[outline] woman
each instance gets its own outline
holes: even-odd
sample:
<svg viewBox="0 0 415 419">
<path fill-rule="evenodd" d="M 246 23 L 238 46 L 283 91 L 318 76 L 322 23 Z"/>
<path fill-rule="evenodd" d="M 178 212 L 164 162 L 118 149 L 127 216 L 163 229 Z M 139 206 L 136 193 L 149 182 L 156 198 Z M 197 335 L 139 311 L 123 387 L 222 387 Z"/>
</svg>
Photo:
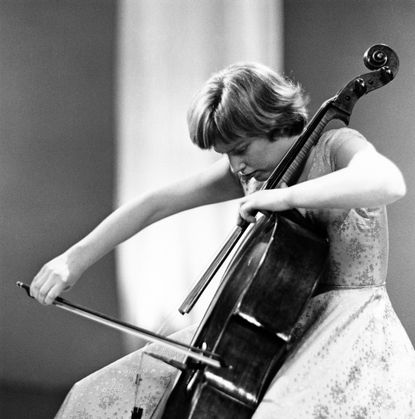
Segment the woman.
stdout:
<svg viewBox="0 0 415 419">
<path fill-rule="evenodd" d="M 329 265 L 321 286 L 322 292 L 313 298 L 296 326 L 292 349 L 287 360 L 273 381 L 254 415 L 255 419 L 282 417 L 287 418 L 410 418 L 415 407 L 415 356 L 413 348 L 390 303 L 385 287 L 387 263 L 387 226 L 385 205 L 393 202 L 405 195 L 405 184 L 399 169 L 380 153 L 358 132 L 346 128 L 325 132 L 308 156 L 297 185 L 273 190 L 258 190 L 302 131 L 306 122 L 306 102 L 300 87 L 260 64 L 235 64 L 211 77 L 196 97 L 189 110 L 188 121 L 191 140 L 202 149 L 212 149 L 226 156 L 210 168 L 192 177 L 143 196 L 117 210 L 81 241 L 45 265 L 31 283 L 31 293 L 40 303 L 49 304 L 64 290 L 73 286 L 85 270 L 118 244 L 153 223 L 175 213 L 202 205 L 240 198 L 240 217 L 254 223 L 257 210 L 278 211 L 298 208 L 307 220 L 326 234 L 330 241 Z M 133 402 L 134 380 L 140 381 L 139 404 L 144 407 L 145 417 L 157 417 L 161 414 L 174 370 L 139 351 L 90 376 L 75 386 L 59 412 L 58 417 L 128 417 Z M 137 367 L 142 372 L 135 378 Z"/>
</svg>

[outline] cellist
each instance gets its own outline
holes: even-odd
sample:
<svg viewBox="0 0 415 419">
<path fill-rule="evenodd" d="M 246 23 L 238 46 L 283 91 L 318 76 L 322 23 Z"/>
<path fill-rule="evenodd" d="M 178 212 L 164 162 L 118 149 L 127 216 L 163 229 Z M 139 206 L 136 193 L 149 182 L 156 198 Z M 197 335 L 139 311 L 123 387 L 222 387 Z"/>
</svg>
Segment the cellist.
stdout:
<svg viewBox="0 0 415 419">
<path fill-rule="evenodd" d="M 188 111 L 188 126 L 191 140 L 202 149 L 212 149 L 224 156 L 218 162 L 198 174 L 140 197 L 116 210 L 83 239 L 43 266 L 31 284 L 31 293 L 41 304 L 51 304 L 55 297 L 74 285 L 88 268 L 116 246 L 149 225 L 173 214 L 198 206 L 240 198 L 240 217 L 254 223 L 257 210 L 280 211 L 297 208 L 311 224 L 328 236 L 330 246 L 328 269 L 322 281 L 322 292 L 312 298 L 296 327 L 291 352 L 274 379 L 253 417 L 257 419 L 274 418 L 411 418 L 415 409 L 415 353 L 407 335 L 391 305 L 385 286 L 387 270 L 388 232 L 385 206 L 404 196 L 407 189 L 400 170 L 357 131 L 347 128 L 326 131 L 309 154 L 297 183 L 289 187 L 270 190 L 258 190 L 303 129 L 307 121 L 306 98 L 300 86 L 258 63 L 240 63 L 228 67 L 212 76 L 197 94 Z M 144 359 L 142 351 L 138 351 L 91 375 L 75 385 L 57 414 L 58 418 L 85 417 L 128 417 L 133 401 L 132 384 L 140 364 L 140 404 L 144 410 L 144 417 L 159 417 L 174 370 L 153 359 Z M 189 340 L 188 331 L 181 338 Z"/>
</svg>

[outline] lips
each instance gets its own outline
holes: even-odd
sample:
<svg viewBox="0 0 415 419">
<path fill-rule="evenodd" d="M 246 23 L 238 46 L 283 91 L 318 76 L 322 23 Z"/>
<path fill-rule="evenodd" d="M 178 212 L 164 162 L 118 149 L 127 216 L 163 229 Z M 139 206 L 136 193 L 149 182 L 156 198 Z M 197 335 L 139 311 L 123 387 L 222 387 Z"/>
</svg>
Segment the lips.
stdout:
<svg viewBox="0 0 415 419">
<path fill-rule="evenodd" d="M 253 172 L 252 172 L 244 176 L 244 179 L 247 181 L 253 178 L 257 181 L 259 182 L 263 182 L 267 180 L 269 176 L 268 172 L 262 170 L 258 170 Z"/>
<path fill-rule="evenodd" d="M 254 172 L 247 173 L 249 174 L 241 173 L 241 177 L 245 180 L 247 181 L 248 180 L 252 178 L 254 178 L 257 173 L 257 171 L 252 171 Z"/>
</svg>

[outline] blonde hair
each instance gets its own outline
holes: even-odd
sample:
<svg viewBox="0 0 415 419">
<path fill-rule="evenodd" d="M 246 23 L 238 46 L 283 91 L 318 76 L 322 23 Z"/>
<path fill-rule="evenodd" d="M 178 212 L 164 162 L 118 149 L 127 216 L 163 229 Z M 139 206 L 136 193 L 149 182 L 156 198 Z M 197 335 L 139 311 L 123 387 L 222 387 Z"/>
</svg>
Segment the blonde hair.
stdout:
<svg viewBox="0 0 415 419">
<path fill-rule="evenodd" d="M 196 96 L 188 110 L 187 121 L 191 140 L 202 149 L 210 149 L 218 139 L 227 143 L 243 138 L 266 135 L 272 141 L 276 136 L 296 135 L 301 133 L 307 121 L 306 98 L 300 85 L 296 84 L 288 79 L 283 77 L 264 65 L 253 63 L 236 63 L 214 74 L 205 84 Z"/>
</svg>

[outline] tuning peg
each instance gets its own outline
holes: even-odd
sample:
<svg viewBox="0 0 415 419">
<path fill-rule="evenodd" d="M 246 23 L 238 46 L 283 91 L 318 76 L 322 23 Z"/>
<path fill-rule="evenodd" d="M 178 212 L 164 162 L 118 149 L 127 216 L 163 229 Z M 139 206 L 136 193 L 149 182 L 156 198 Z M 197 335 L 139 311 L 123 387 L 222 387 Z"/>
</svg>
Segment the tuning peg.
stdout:
<svg viewBox="0 0 415 419">
<path fill-rule="evenodd" d="M 363 95 L 367 92 L 367 87 L 365 81 L 361 78 L 360 77 L 356 79 L 354 85 L 354 90 L 355 92 L 359 97 Z"/>
<path fill-rule="evenodd" d="M 381 76 L 384 82 L 386 82 L 386 83 L 392 80 L 394 76 L 391 70 L 388 66 L 385 66 L 381 68 Z"/>
</svg>

